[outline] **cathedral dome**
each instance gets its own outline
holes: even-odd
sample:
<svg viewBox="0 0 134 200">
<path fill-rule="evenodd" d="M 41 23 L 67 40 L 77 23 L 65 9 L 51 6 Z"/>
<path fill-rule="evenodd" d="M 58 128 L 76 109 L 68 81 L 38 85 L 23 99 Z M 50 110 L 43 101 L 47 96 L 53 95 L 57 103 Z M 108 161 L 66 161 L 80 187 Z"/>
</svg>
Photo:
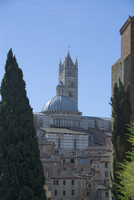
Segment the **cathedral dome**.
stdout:
<svg viewBox="0 0 134 200">
<path fill-rule="evenodd" d="M 63 95 L 58 95 L 54 97 L 47 102 L 42 109 L 41 113 L 42 112 L 49 111 L 55 111 L 59 110 L 68 111 L 72 111 L 79 112 L 77 107 L 73 101 L 69 98 Z"/>
</svg>

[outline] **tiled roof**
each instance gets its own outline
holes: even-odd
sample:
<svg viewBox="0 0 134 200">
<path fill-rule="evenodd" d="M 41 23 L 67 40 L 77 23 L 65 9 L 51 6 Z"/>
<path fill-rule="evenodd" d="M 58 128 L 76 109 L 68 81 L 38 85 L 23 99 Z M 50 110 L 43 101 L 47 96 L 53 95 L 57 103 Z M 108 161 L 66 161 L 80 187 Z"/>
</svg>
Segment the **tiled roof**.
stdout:
<svg viewBox="0 0 134 200">
<path fill-rule="evenodd" d="M 80 176 L 76 174 L 73 173 L 75 172 L 68 170 L 66 171 L 62 171 L 60 175 L 52 177 L 50 178 L 55 179 L 87 179 L 84 177 Z"/>
<path fill-rule="evenodd" d="M 60 160 L 61 156 L 53 155 L 54 156 L 50 156 L 43 158 L 41 158 L 41 162 L 46 163 L 56 162 L 60 162 Z"/>
<path fill-rule="evenodd" d="M 103 185 L 99 185 L 97 188 L 97 189 L 101 189 L 106 190 L 107 189 L 108 191 L 108 188 Z"/>
<path fill-rule="evenodd" d="M 45 131 L 47 133 L 64 134 L 71 134 L 76 135 L 74 134 L 79 135 L 88 135 L 88 133 L 86 132 L 73 131 L 73 130 L 62 128 L 49 128 L 41 127 L 40 129 Z"/>
</svg>

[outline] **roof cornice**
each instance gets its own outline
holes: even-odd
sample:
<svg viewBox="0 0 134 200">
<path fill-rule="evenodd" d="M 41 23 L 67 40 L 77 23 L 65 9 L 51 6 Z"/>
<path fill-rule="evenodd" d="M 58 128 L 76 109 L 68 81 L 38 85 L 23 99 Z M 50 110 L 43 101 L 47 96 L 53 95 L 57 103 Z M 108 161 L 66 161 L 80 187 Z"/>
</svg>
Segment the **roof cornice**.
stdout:
<svg viewBox="0 0 134 200">
<path fill-rule="evenodd" d="M 123 33 L 126 29 L 130 23 L 131 21 L 131 17 L 129 15 L 129 17 L 126 21 L 121 28 L 119 32 L 120 32 L 121 36 Z"/>
<path fill-rule="evenodd" d="M 134 16 L 131 17 L 130 15 L 129 17 L 126 21 L 121 28 L 119 32 L 120 32 L 121 36 L 123 33 L 131 22 L 134 21 Z"/>
</svg>

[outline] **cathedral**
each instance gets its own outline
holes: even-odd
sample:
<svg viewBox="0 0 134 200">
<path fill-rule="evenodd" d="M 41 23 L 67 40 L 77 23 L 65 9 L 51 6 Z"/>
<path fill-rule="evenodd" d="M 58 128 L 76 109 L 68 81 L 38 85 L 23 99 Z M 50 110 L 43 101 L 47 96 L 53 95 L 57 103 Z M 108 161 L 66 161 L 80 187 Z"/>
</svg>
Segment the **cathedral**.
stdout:
<svg viewBox="0 0 134 200">
<path fill-rule="evenodd" d="M 34 114 L 34 121 L 37 132 L 37 135 L 36 135 L 38 142 L 55 142 L 55 147 L 59 152 L 63 152 L 73 150 L 81 150 L 91 145 L 95 146 L 98 145 L 105 146 L 110 145 L 111 133 L 111 118 L 104 118 L 87 116 L 83 116 L 81 111 L 79 111 L 78 106 L 78 64 L 77 57 L 74 64 L 72 60 L 69 51 L 63 63 L 59 62 L 59 82 L 56 88 L 56 95 L 47 101 L 40 112 Z"/>
<path fill-rule="evenodd" d="M 48 200 L 57 200 L 61 199 L 70 200 L 76 199 L 81 200 L 85 198 L 93 200 L 107 200 L 111 199 L 109 189 L 103 185 L 109 185 L 110 177 L 110 171 L 112 171 L 112 162 L 111 129 L 111 118 L 104 118 L 88 116 L 83 116 L 81 111 L 78 108 L 78 63 L 77 59 L 73 62 L 70 55 L 69 50 L 63 64 L 60 59 L 59 66 L 59 78 L 58 84 L 56 87 L 56 95 L 47 101 L 40 112 L 34 114 L 34 122 L 37 134 L 36 137 L 39 144 L 41 162 L 42 162 L 44 174 L 46 178 L 45 188 L 47 197 Z M 113 89 L 114 83 L 118 83 L 119 77 L 124 84 L 125 90 L 130 81 L 130 95 L 133 113 L 131 119 L 134 122 L 134 17 L 129 17 L 120 30 L 121 38 L 121 57 L 112 67 L 112 97 L 113 95 Z"/>
</svg>

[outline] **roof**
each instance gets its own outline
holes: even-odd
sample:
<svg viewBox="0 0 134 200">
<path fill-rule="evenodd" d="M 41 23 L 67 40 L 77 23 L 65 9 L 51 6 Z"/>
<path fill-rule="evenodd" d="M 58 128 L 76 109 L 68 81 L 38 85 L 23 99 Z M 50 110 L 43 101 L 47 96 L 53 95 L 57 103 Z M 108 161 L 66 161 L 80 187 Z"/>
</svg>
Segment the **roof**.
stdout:
<svg viewBox="0 0 134 200">
<path fill-rule="evenodd" d="M 73 66 L 74 67 L 75 66 L 70 56 L 69 50 L 66 58 L 65 56 L 65 58 L 66 59 L 63 61 L 67 63 L 67 67 L 72 67 Z"/>
<path fill-rule="evenodd" d="M 110 150 L 111 151 L 110 147 L 108 146 L 89 146 L 84 149 L 82 150 L 85 151 L 90 151 L 88 150 L 93 151 L 104 150 L 108 150 L 106 151 Z"/>
<path fill-rule="evenodd" d="M 106 190 L 107 189 L 108 191 L 108 188 L 103 185 L 99 185 L 97 188 L 97 189 L 101 189 Z"/>
<path fill-rule="evenodd" d="M 128 54 L 123 56 L 116 61 L 112 66 L 113 67 L 117 64 L 124 61 L 127 57 L 131 55 L 130 53 Z"/>
<path fill-rule="evenodd" d="M 130 15 L 129 17 L 123 25 L 120 30 L 121 31 L 119 31 L 122 36 L 123 33 L 126 29 L 130 23 L 130 22 L 134 21 L 134 16 L 131 17 Z"/>
<path fill-rule="evenodd" d="M 40 129 L 46 132 L 47 133 L 62 134 L 66 134 L 81 135 L 88 135 L 88 133 L 86 132 L 73 131 L 73 130 L 62 128 L 49 128 L 41 127 Z"/>
<path fill-rule="evenodd" d="M 55 163 L 60 162 L 60 160 L 61 156 L 59 155 L 54 155 L 52 156 L 48 156 L 44 158 L 41 158 L 41 162 L 44 163 L 51 163 L 55 162 L 57 162 Z"/>
<path fill-rule="evenodd" d="M 106 155 L 109 157 L 104 157 L 99 161 L 102 162 L 110 162 L 110 154 Z"/>
<path fill-rule="evenodd" d="M 39 144 L 40 145 L 53 145 L 51 144 L 55 145 L 55 143 L 53 142 L 49 142 L 51 141 L 44 142 L 40 141 Z"/>
<path fill-rule="evenodd" d="M 60 83 L 55 87 L 65 87 L 65 86 L 61 80 Z"/>
<path fill-rule="evenodd" d="M 48 177 L 46 177 L 46 179 L 45 186 L 47 184 L 51 184 L 51 179 Z"/>
<path fill-rule="evenodd" d="M 75 172 L 68 170 L 66 171 L 62 171 L 61 174 L 50 178 L 55 179 L 87 179 L 84 177 L 80 176 L 76 174 L 73 173 Z"/>
<path fill-rule="evenodd" d="M 111 118 L 100 117 L 86 116 L 81 117 L 84 119 L 97 120 L 110 121 L 111 121 Z"/>
<path fill-rule="evenodd" d="M 52 98 L 46 103 L 42 109 L 42 112 L 47 111 L 54 111 L 58 110 L 71 111 L 79 112 L 77 107 L 73 101 L 69 98 L 63 95 L 58 95 Z"/>
</svg>

